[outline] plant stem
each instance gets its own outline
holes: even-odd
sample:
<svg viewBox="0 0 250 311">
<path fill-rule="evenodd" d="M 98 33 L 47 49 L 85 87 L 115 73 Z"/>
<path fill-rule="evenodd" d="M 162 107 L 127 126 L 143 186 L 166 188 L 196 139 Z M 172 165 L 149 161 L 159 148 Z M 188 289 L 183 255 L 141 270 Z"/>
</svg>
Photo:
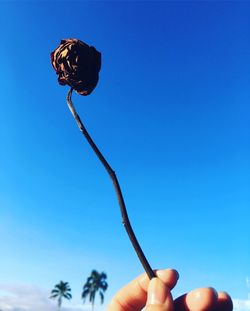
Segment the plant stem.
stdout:
<svg viewBox="0 0 250 311">
<path fill-rule="evenodd" d="M 71 88 L 68 93 L 67 98 L 67 103 L 70 110 L 80 130 L 87 140 L 89 144 L 105 168 L 111 179 L 115 190 L 120 208 L 122 218 L 122 222 L 126 230 L 132 244 L 136 252 L 138 257 L 148 276 L 150 280 L 151 279 L 156 276 L 149 264 L 142 250 L 134 233 L 128 217 L 128 215 L 123 197 L 119 183 L 114 170 L 113 170 L 100 151 L 90 136 L 82 122 L 74 107 L 71 99 L 73 88 Z"/>
</svg>

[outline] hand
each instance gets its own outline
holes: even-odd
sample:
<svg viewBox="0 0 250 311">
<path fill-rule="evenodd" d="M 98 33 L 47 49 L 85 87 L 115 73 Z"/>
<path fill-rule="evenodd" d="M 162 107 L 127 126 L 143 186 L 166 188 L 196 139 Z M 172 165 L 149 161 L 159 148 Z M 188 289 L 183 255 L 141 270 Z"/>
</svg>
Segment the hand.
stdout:
<svg viewBox="0 0 250 311">
<path fill-rule="evenodd" d="M 153 278 L 150 282 L 145 273 L 134 280 L 119 291 L 113 298 L 107 310 L 108 311 L 139 311 L 146 307 L 144 311 L 211 311 L 209 310 L 218 311 L 233 311 L 233 306 L 232 301 L 229 295 L 224 292 L 217 292 L 212 288 L 201 288 L 193 290 L 192 291 L 173 300 L 170 290 L 173 289 L 176 284 L 179 277 L 177 271 L 169 269 L 165 270 L 160 270 L 156 271 L 157 278 Z"/>
</svg>

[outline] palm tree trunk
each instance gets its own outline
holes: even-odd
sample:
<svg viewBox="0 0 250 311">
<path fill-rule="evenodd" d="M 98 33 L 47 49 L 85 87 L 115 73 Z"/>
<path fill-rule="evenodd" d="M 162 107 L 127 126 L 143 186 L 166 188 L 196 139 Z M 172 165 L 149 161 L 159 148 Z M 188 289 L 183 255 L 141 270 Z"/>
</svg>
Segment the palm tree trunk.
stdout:
<svg viewBox="0 0 250 311">
<path fill-rule="evenodd" d="M 61 295 L 58 300 L 58 311 L 62 310 L 61 309 L 62 300 Z"/>
<path fill-rule="evenodd" d="M 92 311 L 94 311 L 94 299 L 92 302 Z"/>
</svg>

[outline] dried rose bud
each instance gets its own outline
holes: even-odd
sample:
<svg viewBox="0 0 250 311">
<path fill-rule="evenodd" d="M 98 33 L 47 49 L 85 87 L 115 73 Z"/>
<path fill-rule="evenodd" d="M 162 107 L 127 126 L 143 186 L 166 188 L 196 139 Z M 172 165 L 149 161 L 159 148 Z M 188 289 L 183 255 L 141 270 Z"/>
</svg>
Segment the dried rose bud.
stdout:
<svg viewBox="0 0 250 311">
<path fill-rule="evenodd" d="M 101 53 L 97 51 L 94 47 L 90 46 L 83 42 L 77 39 L 71 39 L 67 39 L 61 40 L 61 44 L 51 53 L 51 61 L 52 65 L 56 72 L 58 76 L 58 80 L 59 84 L 64 85 L 68 85 L 74 89 L 78 93 L 85 96 L 90 94 L 96 86 L 98 82 L 99 77 L 99 73 L 101 66 Z"/>
</svg>

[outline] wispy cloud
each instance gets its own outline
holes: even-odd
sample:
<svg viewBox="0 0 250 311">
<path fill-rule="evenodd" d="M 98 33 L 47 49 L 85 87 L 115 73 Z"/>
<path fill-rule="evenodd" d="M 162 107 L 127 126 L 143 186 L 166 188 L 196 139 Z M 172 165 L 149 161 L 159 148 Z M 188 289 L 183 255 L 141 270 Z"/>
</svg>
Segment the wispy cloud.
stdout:
<svg viewBox="0 0 250 311">
<path fill-rule="evenodd" d="M 49 291 L 40 288 L 33 285 L 23 284 L 0 284 L 0 310 L 7 311 L 45 311 L 58 311 L 56 301 L 52 301 L 49 297 Z M 234 307 L 234 311 L 250 311 L 250 299 L 243 300 L 239 299 L 233 299 Z M 91 310 L 91 307 L 87 305 L 76 304 L 70 303 L 64 303 L 66 304 L 62 307 L 62 311 L 87 311 Z"/>
<path fill-rule="evenodd" d="M 233 299 L 234 311 L 250 311 L 250 299 L 245 300 L 237 299 Z"/>
<path fill-rule="evenodd" d="M 57 307 L 56 302 L 49 299 L 49 292 L 35 286 L 31 285 L 18 284 L 12 285 L 8 284 L 0 284 L 0 310 L 7 311 L 45 311 L 58 311 Z M 88 306 L 78 305 L 74 304 L 70 305 L 68 304 L 62 307 L 62 311 L 86 311 L 92 309 Z"/>
</svg>

